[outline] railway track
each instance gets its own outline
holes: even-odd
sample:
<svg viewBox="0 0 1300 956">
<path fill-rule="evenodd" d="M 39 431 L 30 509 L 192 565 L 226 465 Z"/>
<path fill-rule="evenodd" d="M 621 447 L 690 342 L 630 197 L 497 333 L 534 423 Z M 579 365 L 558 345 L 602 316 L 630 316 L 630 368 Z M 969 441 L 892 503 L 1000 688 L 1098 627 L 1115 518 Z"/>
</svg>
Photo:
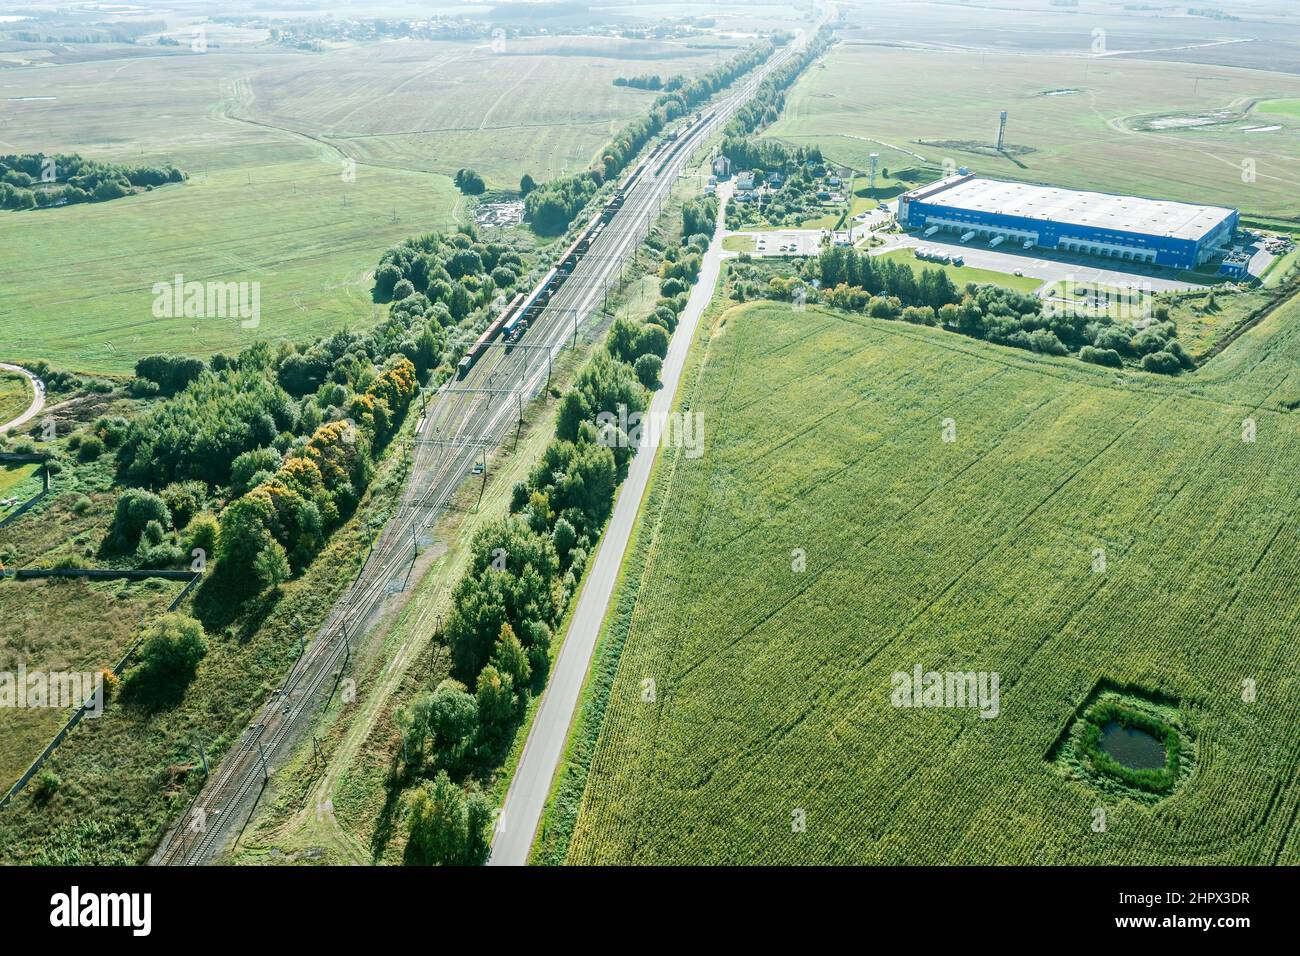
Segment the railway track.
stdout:
<svg viewBox="0 0 1300 956">
<path fill-rule="evenodd" d="M 453 379 L 434 392 L 425 409 L 410 456 L 410 470 L 398 510 L 382 530 L 358 574 L 252 724 L 189 805 L 166 832 L 150 862 L 155 865 L 201 865 L 212 861 L 251 815 L 277 761 L 287 756 L 297 738 L 338 686 L 355 649 L 392 595 L 401 589 L 421 546 L 421 536 L 432 529 L 477 458 L 504 439 L 528 402 L 546 385 L 550 361 L 601 307 L 622 268 L 638 248 L 695 149 L 717 131 L 752 94 L 765 76 L 792 56 L 793 44 L 781 48 L 733 92 L 701 113 L 688 132 L 653 154 L 630 178 L 619 207 L 520 340 L 523 347 L 500 340 L 490 344 L 462 379 Z"/>
</svg>

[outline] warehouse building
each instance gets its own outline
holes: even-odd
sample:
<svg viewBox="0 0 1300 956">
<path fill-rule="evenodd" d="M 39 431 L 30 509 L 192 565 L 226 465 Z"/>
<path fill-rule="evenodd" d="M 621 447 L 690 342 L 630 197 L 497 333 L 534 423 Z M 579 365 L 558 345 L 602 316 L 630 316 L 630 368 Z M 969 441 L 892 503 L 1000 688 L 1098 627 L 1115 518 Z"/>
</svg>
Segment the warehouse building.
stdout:
<svg viewBox="0 0 1300 956">
<path fill-rule="evenodd" d="M 1049 186 L 976 178 L 972 173 L 962 173 L 905 193 L 900 197 L 898 221 L 909 228 L 923 230 L 927 237 L 942 231 L 957 234 L 963 242 L 982 238 L 992 245 L 1017 245 L 1027 249 L 1037 247 L 1177 268 L 1195 268 L 1210 260 L 1231 241 L 1238 225 L 1239 212 L 1233 209 L 1072 190 Z"/>
</svg>

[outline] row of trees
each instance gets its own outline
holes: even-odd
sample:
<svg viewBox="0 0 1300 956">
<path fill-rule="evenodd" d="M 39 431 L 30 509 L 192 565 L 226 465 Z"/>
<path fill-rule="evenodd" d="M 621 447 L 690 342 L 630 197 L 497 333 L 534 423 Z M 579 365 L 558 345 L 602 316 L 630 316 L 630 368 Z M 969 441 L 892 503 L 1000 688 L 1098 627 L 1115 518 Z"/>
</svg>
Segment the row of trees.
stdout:
<svg viewBox="0 0 1300 956">
<path fill-rule="evenodd" d="M 968 283 L 960 290 L 942 268 L 925 268 L 918 274 L 909 265 L 843 247 L 825 248 L 806 277 L 772 277 L 767 294 L 780 299 L 815 298 L 840 308 L 883 318 L 935 326 L 996 343 L 1052 355 L 1078 354 L 1083 361 L 1118 368 L 1130 360 L 1150 372 L 1173 374 L 1194 367 L 1194 361 L 1177 340 L 1177 330 L 1165 305 L 1157 305 L 1150 321 L 1140 324 L 1118 322 L 1107 316 L 1091 317 L 1077 308 L 1045 309 L 1039 297 L 997 286 Z M 818 279 L 816 288 L 804 279 Z"/>
<path fill-rule="evenodd" d="M 582 173 L 550 181 L 534 189 L 525 197 L 525 217 L 537 232 L 548 235 L 563 232 L 604 183 L 617 176 L 649 140 L 673 121 L 704 102 L 715 93 L 769 58 L 776 47 L 769 41 L 761 41 L 709 71 L 686 81 L 672 91 L 666 91 L 657 98 L 648 116 L 628 124 L 602 151 L 601 158 L 593 168 Z"/>
<path fill-rule="evenodd" d="M 642 74 L 629 77 L 618 77 L 613 80 L 613 85 L 617 87 L 624 87 L 650 91 L 659 91 L 665 89 L 676 89 L 685 83 L 685 78 L 680 74 L 671 76 L 666 84 L 660 74 Z"/>
<path fill-rule="evenodd" d="M 742 138 L 757 132 L 776 120 L 784 106 L 786 93 L 806 68 L 826 51 L 834 41 L 834 34 L 830 26 L 824 24 L 803 51 L 765 77 L 753 96 L 740 108 L 724 129 L 724 138 Z"/>
<path fill-rule="evenodd" d="M 11 154 L 0 156 L 0 208 L 25 209 L 116 199 L 139 190 L 185 180 L 186 174 L 176 166 L 126 166 L 89 160 L 75 154 Z"/>
</svg>

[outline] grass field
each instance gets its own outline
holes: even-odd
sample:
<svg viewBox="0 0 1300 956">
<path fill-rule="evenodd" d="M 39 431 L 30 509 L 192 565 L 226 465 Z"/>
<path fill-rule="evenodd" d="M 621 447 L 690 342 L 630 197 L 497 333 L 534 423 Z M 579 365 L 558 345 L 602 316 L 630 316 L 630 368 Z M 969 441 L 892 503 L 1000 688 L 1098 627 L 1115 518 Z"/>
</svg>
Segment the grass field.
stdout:
<svg viewBox="0 0 1300 956">
<path fill-rule="evenodd" d="M 1300 673 L 1291 638 L 1300 622 L 1294 476 L 1300 454 L 1300 302 L 1291 302 L 1194 375 L 1177 381 L 1042 358 L 920 327 L 768 303 L 734 307 L 704 331 L 692 357 L 699 378 L 680 401 L 705 418 L 705 455 L 661 460 L 636 539 L 645 544 L 643 570 L 620 586 L 637 589 L 567 858 L 569 863 L 1299 863 L 1300 729 L 1293 718 Z M 1079 708 L 1106 680 L 1168 699 L 1194 742 L 1195 770 L 1172 795 L 1152 805 L 1103 793 L 1049 759 Z M 1002 682 L 999 716 L 982 720 L 975 710 L 891 707 L 892 674 L 922 669 L 995 672 Z M 1256 422 L 1255 442 L 1243 442 L 1243 419 Z M 1104 833 L 1091 829 L 1098 806 L 1107 814 Z M 612 618 L 601 644 L 620 638 Z M 943 441 L 945 419 L 952 419 L 955 441 Z"/>
<path fill-rule="evenodd" d="M 0 584 L 0 672 L 15 673 L 20 663 L 29 671 L 92 671 L 115 665 L 135 638 L 142 619 L 162 611 L 183 586 L 178 582 L 151 581 L 137 583 L 70 580 L 5 581 Z M 0 794 L 7 792 L 68 718 L 71 710 L 51 708 L 0 709 Z"/>
<path fill-rule="evenodd" d="M 146 58 L 7 71 L 0 75 L 0 152 L 76 152 L 93 159 L 139 163 L 168 160 L 190 172 L 190 181 L 108 203 L 0 215 L 0 356 L 39 359 L 80 371 L 126 373 L 141 354 L 168 351 L 199 355 L 241 349 L 259 336 L 274 340 L 310 338 L 345 324 L 364 326 L 376 320 L 369 275 L 386 247 L 407 236 L 449 227 L 466 216 L 465 203 L 447 177 L 461 166 L 479 167 L 491 186 L 515 187 L 525 171 L 541 180 L 583 167 L 623 123 L 647 111 L 654 95 L 613 86 L 612 79 L 629 71 L 690 72 L 706 69 L 731 52 L 655 41 L 580 40 L 513 40 L 502 54 L 470 43 L 396 42 L 347 47 L 317 55 L 278 50 Z M 181 273 L 187 280 L 260 283 L 261 320 L 256 329 L 244 329 L 236 318 L 154 318 L 152 287 Z M 28 95 L 53 99 L 7 102 Z"/>
<path fill-rule="evenodd" d="M 1270 100 L 1259 103 L 1256 108 L 1258 112 L 1271 115 L 1281 115 L 1300 119 L 1300 99 L 1286 99 L 1284 100 Z"/>
<path fill-rule="evenodd" d="M 24 375 L 17 373 L 0 371 L 0 424 L 7 423 L 22 414 L 30 406 L 32 399 L 32 387 Z"/>
<path fill-rule="evenodd" d="M 913 249 L 908 248 L 893 250 L 883 254 L 878 258 L 905 263 L 915 270 L 939 268 L 946 273 L 959 288 L 970 282 L 1002 286 L 1024 292 L 1033 292 L 1044 284 L 1043 280 L 990 270 L 918 260 Z"/>
<path fill-rule="evenodd" d="M 1283 73 L 1132 59 L 946 52 L 843 43 L 795 86 L 783 117 L 767 133 L 796 143 L 819 143 L 829 158 L 865 170 L 870 152 L 881 154 L 881 166 L 894 171 L 925 161 L 935 165 L 968 166 L 983 175 L 1237 207 L 1245 212 L 1293 218 L 1300 215 L 1300 121 L 1270 114 L 1267 124 L 1249 112 L 1237 123 L 1207 128 L 1137 132 L 1133 127 L 1134 118 L 1155 116 L 1194 117 L 1218 109 L 1246 110 L 1255 99 L 1300 96 L 1300 77 Z M 1014 158 L 920 143 L 990 143 L 996 136 L 999 111 L 1009 110 L 1008 144 L 1034 150 Z M 1282 130 L 1247 134 L 1246 127 L 1278 124 Z M 1254 181 L 1244 182 L 1243 161 L 1253 162 Z M 1059 88 L 1080 90 L 1072 95 L 1044 95 Z"/>
<path fill-rule="evenodd" d="M 11 508 L 0 505 L 0 519 L 5 518 L 40 490 L 42 484 L 37 474 L 41 466 L 34 463 L 21 464 L 1 463 L 0 468 L 0 499 L 19 498 L 19 503 Z"/>
</svg>

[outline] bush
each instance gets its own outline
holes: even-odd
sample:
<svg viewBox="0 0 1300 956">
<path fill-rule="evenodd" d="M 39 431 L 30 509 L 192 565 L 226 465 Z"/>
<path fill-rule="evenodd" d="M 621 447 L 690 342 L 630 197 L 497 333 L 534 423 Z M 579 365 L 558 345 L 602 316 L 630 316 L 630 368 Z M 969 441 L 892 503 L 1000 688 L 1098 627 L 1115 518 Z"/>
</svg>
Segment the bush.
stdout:
<svg viewBox="0 0 1300 956">
<path fill-rule="evenodd" d="M 160 492 L 160 496 L 171 512 L 174 528 L 184 529 L 205 504 L 207 496 L 207 488 L 204 482 L 195 480 L 175 482 L 164 487 Z"/>
<path fill-rule="evenodd" d="M 54 796 L 62 786 L 61 778 L 51 769 L 45 768 L 31 781 L 33 800 L 42 805 Z"/>
<path fill-rule="evenodd" d="M 1158 351 L 1145 355 L 1142 360 L 1141 366 L 1144 371 L 1160 374 L 1175 375 L 1182 371 L 1183 366 L 1177 356 L 1167 351 Z"/>
<path fill-rule="evenodd" d="M 123 680 L 124 697 L 151 710 L 173 706 L 179 702 L 195 676 L 200 663 L 206 655 L 208 648 L 202 624 L 184 614 L 173 613 L 164 615 L 152 623 L 144 634 L 135 665 L 128 671 Z"/>
<path fill-rule="evenodd" d="M 1093 347 L 1084 345 L 1080 350 L 1079 357 L 1083 361 L 1108 367 L 1117 368 L 1122 367 L 1123 362 L 1119 352 L 1113 349 Z"/>
<path fill-rule="evenodd" d="M 77 449 L 77 457 L 80 462 L 87 463 L 98 459 L 105 451 L 104 443 L 98 436 L 90 434 L 82 437 Z"/>
<path fill-rule="evenodd" d="M 109 530 L 107 542 L 112 549 L 120 553 L 127 553 L 135 550 L 148 524 L 152 521 L 165 529 L 171 527 L 172 519 L 166 504 L 160 496 L 142 489 L 128 488 L 117 500 L 113 522 Z"/>
<path fill-rule="evenodd" d="M 186 529 L 186 552 L 192 555 L 194 549 L 201 549 L 208 560 L 215 557 L 218 548 L 219 534 L 219 524 L 217 518 L 209 512 L 202 512 L 192 519 Z"/>
<path fill-rule="evenodd" d="M 633 365 L 639 381 L 648 389 L 653 389 L 659 384 L 662 367 L 662 359 L 655 354 L 642 354 Z"/>
</svg>

